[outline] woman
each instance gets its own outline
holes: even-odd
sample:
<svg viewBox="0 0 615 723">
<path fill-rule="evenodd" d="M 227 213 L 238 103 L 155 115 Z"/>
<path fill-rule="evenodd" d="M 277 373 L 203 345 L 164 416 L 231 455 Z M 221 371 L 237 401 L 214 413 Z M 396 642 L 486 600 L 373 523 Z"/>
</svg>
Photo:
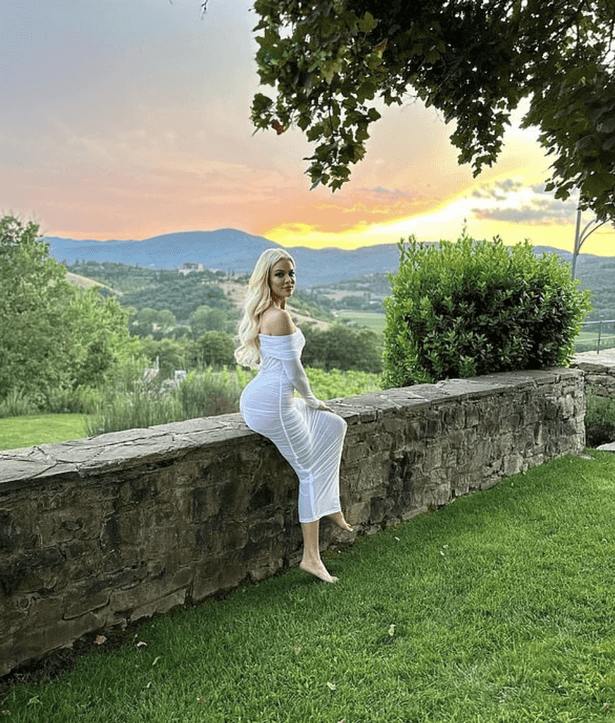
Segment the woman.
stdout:
<svg viewBox="0 0 615 723">
<path fill-rule="evenodd" d="M 330 575 L 320 557 L 319 544 L 319 519 L 329 516 L 341 529 L 352 532 L 341 511 L 339 499 L 339 467 L 346 426 L 345 421 L 313 395 L 299 356 L 306 341 L 286 310 L 286 301 L 293 292 L 295 284 L 295 262 L 284 249 L 268 249 L 259 258 L 250 280 L 242 319 L 239 326 L 239 347 L 235 353 L 236 361 L 245 366 L 255 366 L 260 361 L 260 372 L 245 388 L 240 399 L 240 409 L 247 426 L 270 439 L 292 466 L 299 478 L 299 518 L 301 523 L 304 546 L 300 568 L 327 582 L 334 582 L 338 579 Z M 295 389 L 303 399 L 294 398 Z"/>
</svg>

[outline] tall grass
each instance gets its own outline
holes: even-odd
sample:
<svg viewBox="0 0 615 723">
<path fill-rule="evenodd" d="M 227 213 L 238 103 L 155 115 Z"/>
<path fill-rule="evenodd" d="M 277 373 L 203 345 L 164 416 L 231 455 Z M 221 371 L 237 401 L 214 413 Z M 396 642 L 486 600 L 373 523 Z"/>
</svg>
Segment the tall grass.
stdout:
<svg viewBox="0 0 615 723">
<path fill-rule="evenodd" d="M 241 392 L 246 385 L 255 375 L 256 371 L 246 371 L 238 366 L 234 368 L 208 369 L 190 373 L 182 382 L 152 380 L 148 381 L 142 377 L 118 380 L 115 385 L 107 387 L 103 398 L 92 418 L 88 420 L 88 433 L 92 435 L 133 428 L 139 428 L 200 417 L 214 416 L 238 411 Z M 353 371 L 343 372 L 336 370 L 328 372 L 318 369 L 307 369 L 314 394 L 321 399 L 349 396 L 379 389 L 379 375 Z"/>
<path fill-rule="evenodd" d="M 32 398 L 23 389 L 11 389 L 0 403 L 0 418 L 9 417 L 16 417 L 34 414 L 38 411 L 38 407 Z"/>
<path fill-rule="evenodd" d="M 130 379 L 116 386 L 107 388 L 104 398 L 92 418 L 87 421 L 88 433 L 92 435 L 134 428 L 141 428 L 199 417 L 206 417 L 238 411 L 242 379 L 238 373 L 227 369 L 219 370 L 207 369 L 199 372 L 192 372 L 181 382 L 138 379 Z"/>
</svg>

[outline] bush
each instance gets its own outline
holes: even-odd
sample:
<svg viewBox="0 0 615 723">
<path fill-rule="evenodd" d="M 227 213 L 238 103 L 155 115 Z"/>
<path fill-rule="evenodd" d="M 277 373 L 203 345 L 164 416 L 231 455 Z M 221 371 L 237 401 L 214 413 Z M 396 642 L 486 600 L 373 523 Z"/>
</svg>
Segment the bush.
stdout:
<svg viewBox="0 0 615 723">
<path fill-rule="evenodd" d="M 204 372 L 190 373 L 187 377 L 178 387 L 175 393 L 181 404 L 184 419 L 213 416 L 239 411 L 239 399 L 243 387 L 234 371 L 224 369 L 217 371 L 207 368 Z"/>
<path fill-rule="evenodd" d="M 590 393 L 587 399 L 587 405 L 585 418 L 586 436 L 586 443 L 588 447 L 596 447 L 606 443 L 615 442 L 615 399 L 606 398 Z"/>
<path fill-rule="evenodd" d="M 491 242 L 473 240 L 464 232 L 458 242 L 442 241 L 438 246 L 419 243 L 412 236 L 407 245 L 400 241 L 400 273 L 391 276 L 392 296 L 385 299 L 386 319 L 383 381 L 387 387 L 436 382 L 448 378 L 464 378 L 495 372 L 568 365 L 574 352 L 574 341 L 589 305 L 587 292 L 580 292 L 571 278 L 568 265 L 555 254 L 544 254 L 538 259 L 528 241 L 511 248 L 505 246 L 498 236 Z"/>
</svg>

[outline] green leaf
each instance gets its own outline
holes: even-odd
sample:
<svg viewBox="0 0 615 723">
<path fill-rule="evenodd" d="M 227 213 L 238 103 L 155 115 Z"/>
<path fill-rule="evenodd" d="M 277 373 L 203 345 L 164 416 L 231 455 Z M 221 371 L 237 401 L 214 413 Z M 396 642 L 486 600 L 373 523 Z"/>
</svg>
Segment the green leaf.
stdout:
<svg viewBox="0 0 615 723">
<path fill-rule="evenodd" d="M 365 33 L 368 33 L 375 29 L 378 23 L 378 22 L 373 16 L 370 12 L 366 12 L 363 17 L 359 21 L 358 25 L 360 30 Z"/>
</svg>

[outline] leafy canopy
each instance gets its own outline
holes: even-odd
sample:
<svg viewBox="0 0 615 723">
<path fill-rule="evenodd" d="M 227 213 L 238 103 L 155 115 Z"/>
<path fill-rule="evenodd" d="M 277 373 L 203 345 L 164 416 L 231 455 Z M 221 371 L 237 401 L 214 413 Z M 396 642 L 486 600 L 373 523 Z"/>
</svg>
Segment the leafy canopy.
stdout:
<svg viewBox="0 0 615 723">
<path fill-rule="evenodd" d="M 22 392 L 44 409 L 51 398 L 61 390 L 73 390 L 81 386 L 93 386 L 105 380 L 118 362 L 129 357 L 137 348 L 128 335 L 126 320 L 127 314 L 114 299 L 103 299 L 96 289 L 85 291 L 66 282 L 66 268 L 48 256 L 49 246 L 39 237 L 37 224 L 24 222 L 12 216 L 0 217 L 0 401 L 12 392 Z"/>
<path fill-rule="evenodd" d="M 591 208 L 599 218 L 615 218 L 615 87 L 612 43 L 615 12 L 615 0 L 426 0 L 418 3 L 405 0 L 256 0 L 253 6 L 260 19 L 256 27 L 258 73 L 262 84 L 276 88 L 272 97 L 259 92 L 253 99 L 252 120 L 257 129 L 274 128 L 279 134 L 296 124 L 316 146 L 307 170 L 314 187 L 322 182 L 334 190 L 350 179 L 350 167 L 364 157 L 371 124 L 379 119 L 378 103 L 401 104 L 409 94 L 438 109 L 446 122 L 456 122 L 451 140 L 459 150 L 459 162 L 472 164 L 474 176 L 497 159 L 510 115 L 523 99 L 530 101 L 523 125 L 538 127 L 540 143 L 554 159 L 548 189 L 565 200 L 574 188 L 580 189 L 582 208 Z"/>
</svg>

